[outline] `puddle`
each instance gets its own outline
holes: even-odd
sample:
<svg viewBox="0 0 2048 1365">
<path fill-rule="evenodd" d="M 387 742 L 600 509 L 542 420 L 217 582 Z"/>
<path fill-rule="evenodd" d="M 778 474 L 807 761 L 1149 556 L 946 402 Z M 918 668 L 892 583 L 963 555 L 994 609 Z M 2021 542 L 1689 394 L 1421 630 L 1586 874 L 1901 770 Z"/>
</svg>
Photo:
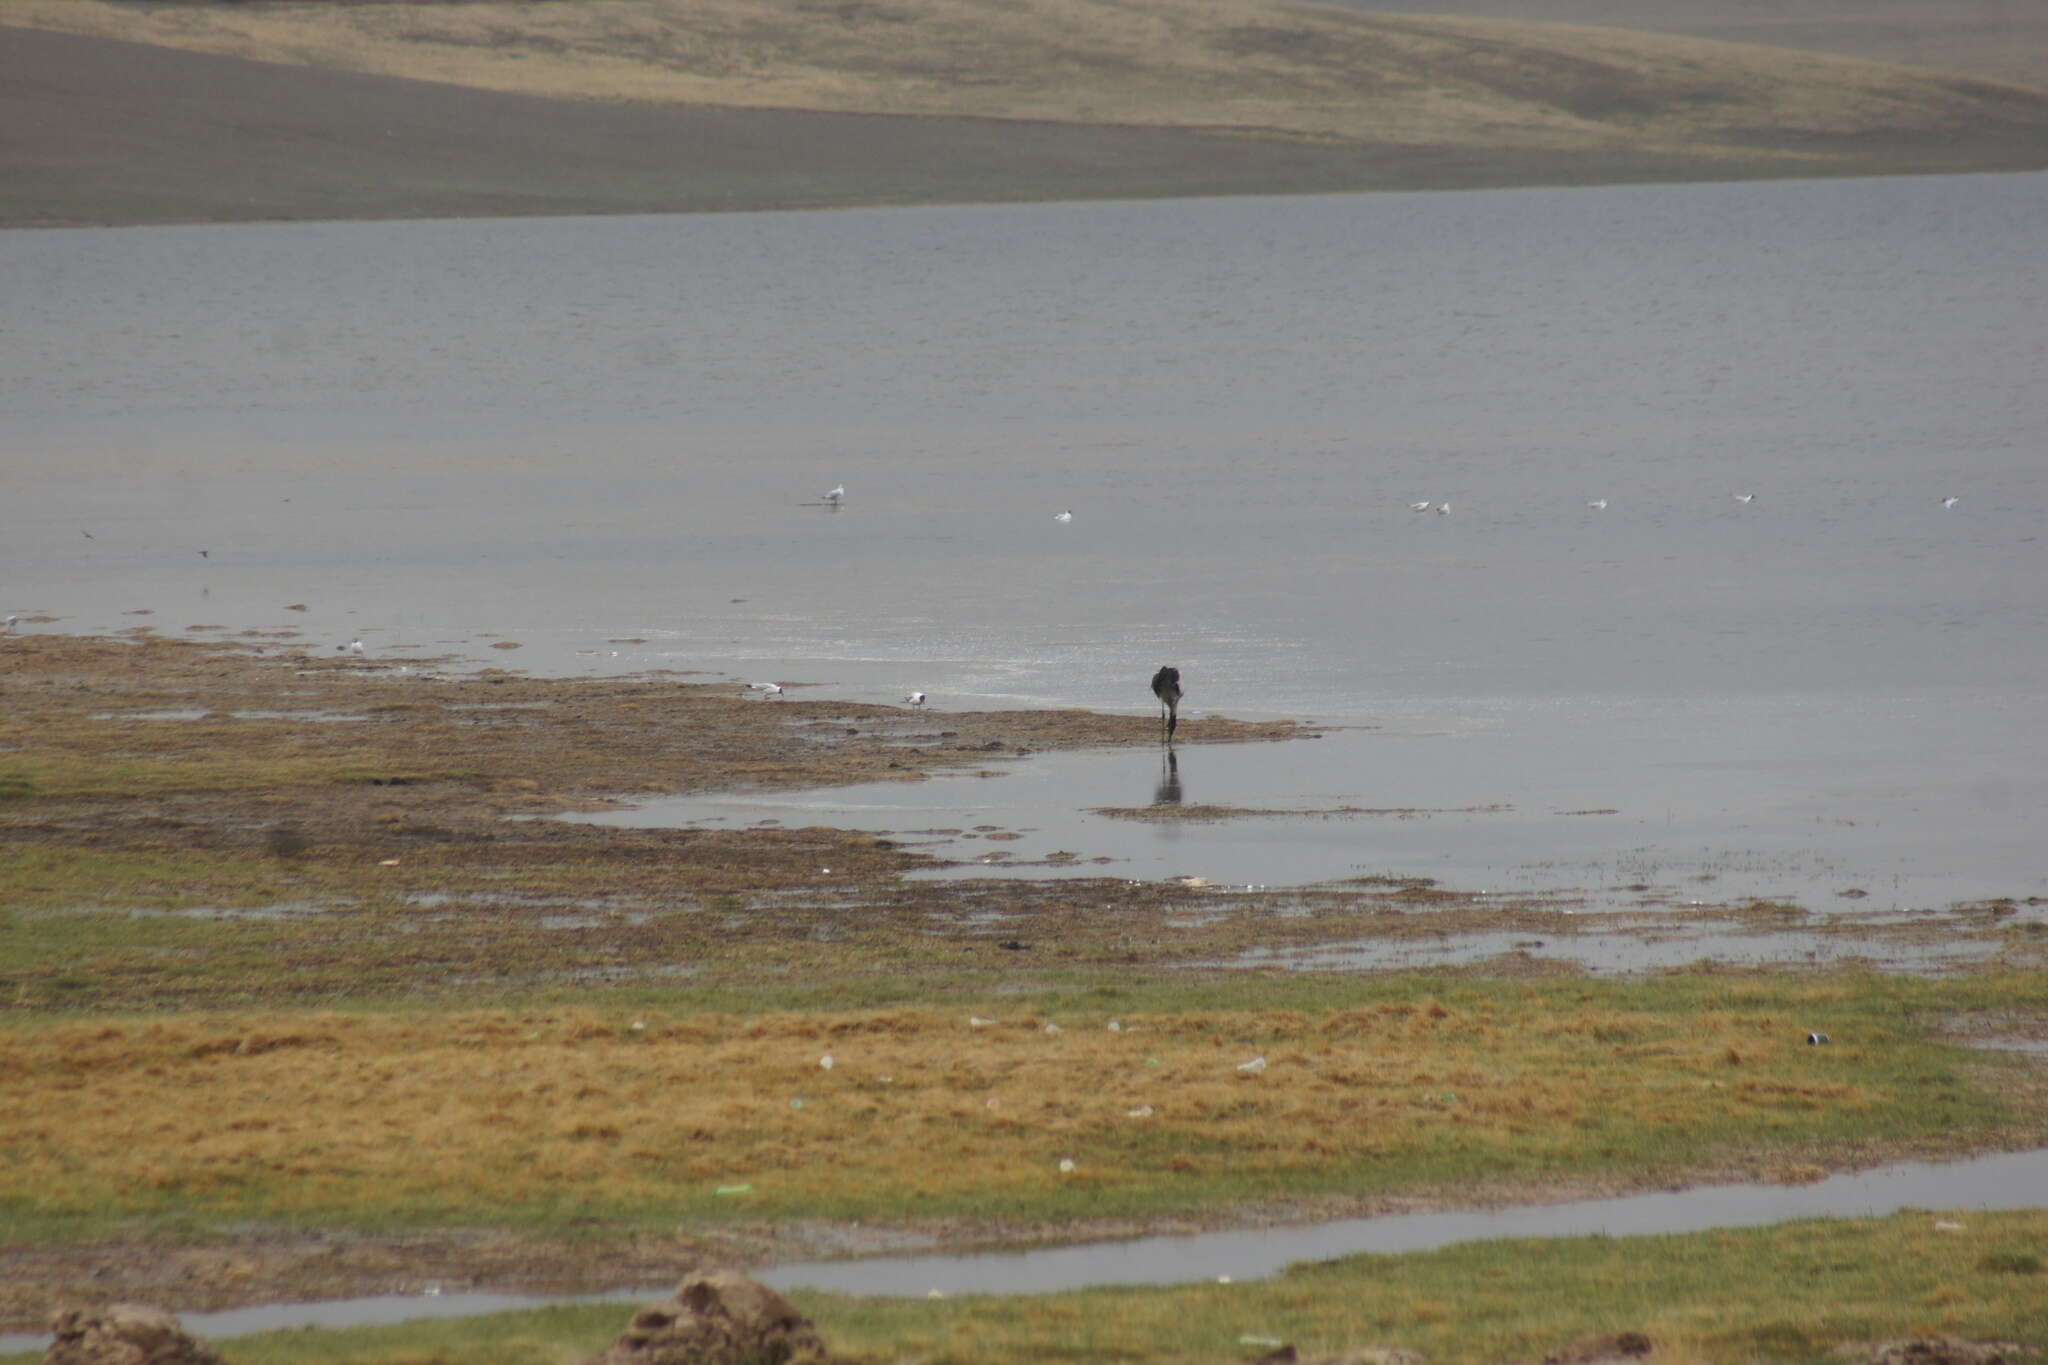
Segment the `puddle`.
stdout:
<svg viewBox="0 0 2048 1365">
<path fill-rule="evenodd" d="M 1537 1207 L 1355 1219 L 1310 1226 L 1137 1239 L 1124 1242 L 983 1255 L 913 1257 L 786 1265 L 758 1276 L 777 1290 L 798 1288 L 877 1296 L 1046 1293 L 1086 1287 L 1166 1285 L 1229 1278 L 1243 1280 L 1274 1276 L 1291 1264 L 1365 1253 L 1390 1254 L 1424 1251 L 1460 1242 L 1514 1237 L 1617 1236 L 1683 1233 L 1823 1217 L 1881 1217 L 1909 1208 L 1987 1210 L 2035 1207 L 2048 1183 L 2048 1150 L 1941 1163 L 1907 1163 L 1837 1176 L 1806 1186 L 1730 1185 Z"/>
<path fill-rule="evenodd" d="M 196 721 L 212 716 L 238 720 L 284 720 L 320 723 L 349 722 L 365 722 L 371 718 L 366 714 L 323 710 L 279 710 L 257 709 L 217 711 L 206 708 L 165 708 L 152 710 L 108 711 L 93 714 L 92 719 L 104 721 Z"/>
<path fill-rule="evenodd" d="M 152 917 L 224 920 L 271 921 L 308 917 L 348 908 L 356 903 L 350 898 L 338 898 L 271 902 L 256 906 L 206 906 L 167 908 L 141 906 L 124 908 L 111 913 L 137 918 Z M 72 906 L 57 912 L 90 915 L 110 913 L 103 905 Z"/>
<path fill-rule="evenodd" d="M 1294 948 L 1255 948 L 1228 959 L 1190 964 L 1195 967 L 1234 969 L 1273 967 L 1313 971 L 1376 971 L 1467 965 L 1518 953 L 1539 960 L 1573 963 L 1591 972 L 1634 973 L 1686 967 L 1705 962 L 1736 966 L 1799 964 L 1822 968 L 1855 963 L 1890 972 L 1934 973 L 1994 959 L 2009 945 L 1994 939 L 1921 942 L 1887 938 L 1867 930 L 1853 935 L 1790 931 L 1749 934 L 1703 931 L 1696 925 L 1680 923 L 1643 931 L 1587 933 L 1536 938 L 1526 932 L 1489 932 L 1418 938 L 1381 938 Z"/>
<path fill-rule="evenodd" d="M 1894 810 L 1877 795 L 1845 804 L 1817 791 L 1808 810 L 1785 775 L 1744 767 L 1636 775 L 1605 788 L 1576 767 L 1555 774 L 1537 762 L 1505 762 L 1496 742 L 1482 738 L 1356 730 L 1286 743 L 1182 746 L 1170 758 L 1152 749 L 1040 754 L 1023 760 L 979 759 L 977 773 L 795 793 L 670 798 L 562 819 L 635 827 L 827 826 L 907 837 L 911 847 L 957 863 L 915 878 L 1197 877 L 1218 885 L 1291 886 L 1368 876 L 1430 877 L 1453 889 L 1528 897 L 1565 896 L 1591 908 L 1696 907 L 1779 899 L 1817 909 L 1921 909 L 2040 890 L 2039 852 L 1966 825 L 1933 830 L 1918 802 Z M 996 851 L 979 825 L 1008 834 Z M 1194 818 L 1148 818 L 1176 807 Z"/>
<path fill-rule="evenodd" d="M 635 1303 L 666 1296 L 675 1286 L 669 1285 L 656 1290 L 621 1289 L 609 1293 L 553 1297 L 481 1292 L 400 1294 L 316 1303 L 266 1305 L 207 1313 L 180 1313 L 180 1321 L 188 1331 L 212 1341 L 277 1330 L 379 1326 L 417 1320 L 476 1316 L 529 1309 L 614 1302 Z M 0 1355 L 46 1350 L 54 1339 L 47 1333 L 0 1334 Z"/>
<path fill-rule="evenodd" d="M 779 1290 L 818 1290 L 859 1296 L 1014 1295 L 1114 1286 L 1162 1286 L 1229 1278 L 1240 1281 L 1276 1276 L 1290 1265 L 1364 1253 L 1392 1255 L 1487 1239 L 1652 1235 L 1765 1225 L 1801 1219 L 1883 1217 L 1904 1209 L 1995 1210 L 2035 1207 L 2048 1183 L 2048 1149 L 1939 1163 L 1905 1163 L 1832 1177 L 1806 1186 L 1728 1185 L 1543 1206 L 1352 1219 L 1314 1225 L 1157 1237 L 1020 1252 L 888 1257 L 788 1264 L 755 1273 L 757 1279 Z M 288 1328 L 365 1326 L 565 1305 L 644 1302 L 665 1296 L 674 1286 L 666 1284 L 590 1295 L 547 1297 L 476 1292 L 400 1295 L 180 1315 L 189 1330 L 213 1340 Z M 32 1351 L 48 1344 L 47 1334 L 0 1336 L 0 1352 Z"/>
</svg>

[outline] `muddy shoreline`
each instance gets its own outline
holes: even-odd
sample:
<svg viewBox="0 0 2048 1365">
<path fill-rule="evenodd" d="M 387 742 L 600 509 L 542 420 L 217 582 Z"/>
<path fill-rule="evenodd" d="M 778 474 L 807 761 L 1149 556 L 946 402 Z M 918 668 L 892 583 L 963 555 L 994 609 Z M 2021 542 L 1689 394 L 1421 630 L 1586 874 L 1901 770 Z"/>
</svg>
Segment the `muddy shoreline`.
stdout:
<svg viewBox="0 0 2048 1365">
<path fill-rule="evenodd" d="M 86 973 L 42 959 L 0 968 L 0 1011 L 19 1020 L 208 1009 L 329 1007 L 337 1000 L 456 1004 L 529 989 L 643 981 L 648 963 L 683 964 L 707 985 L 781 971 L 801 979 L 983 974 L 994 983 L 1049 969 L 1200 972 L 1247 949 L 1510 931 L 1531 945 L 1589 927 L 1554 905 L 1485 900 L 1416 880 L 1254 892 L 1174 882 L 908 882 L 900 874 L 933 861 L 884 838 L 830 829 L 633 830 L 545 819 L 646 793 L 811 787 L 987 769 L 1043 749 L 1157 744 L 1154 719 L 1079 711 L 940 713 L 846 703 L 748 700 L 733 687 L 669 674 L 576 681 L 369 660 L 272 634 L 209 642 L 136 632 L 123 639 L 14 634 L 0 648 L 0 850 L 16 857 L 12 901 L 26 910 L 105 909 L 272 930 L 264 973 L 143 957 Z M 1212 1209 L 1195 1216 L 1034 1226 L 962 1220 L 721 1226 L 664 1233 L 591 1227 L 588 1240 L 485 1228 L 383 1235 L 261 1226 L 115 1234 L 66 1244 L 0 1246 L 0 1329 L 37 1331 L 55 1306 L 140 1298 L 200 1311 L 272 1302 L 467 1289 L 574 1294 L 672 1282 L 692 1265 L 774 1263 L 886 1252 L 1008 1248 L 1671 1188 L 1670 1176 L 1649 1183 L 1571 1182 Z M 1688 1171 L 1680 1183 L 1790 1178 L 2036 1140 L 2031 1129 L 1938 1149 L 1870 1144 Z M 2003 944 L 2003 966 L 2040 965 L 2039 935 L 2010 934 L 2041 909 L 2006 902 L 1905 919 L 1884 931 L 1928 945 L 1974 935 Z M 1714 913 L 1745 934 L 1877 932 L 1850 922 L 1817 929 L 1794 907 L 1746 905 Z M 1183 726 L 1184 742 L 1280 742 L 1316 734 L 1310 726 L 1206 718 Z M 1520 947 L 1471 970 L 1501 980 L 1571 971 Z M 122 859 L 185 870 L 153 882 L 93 880 Z"/>
</svg>

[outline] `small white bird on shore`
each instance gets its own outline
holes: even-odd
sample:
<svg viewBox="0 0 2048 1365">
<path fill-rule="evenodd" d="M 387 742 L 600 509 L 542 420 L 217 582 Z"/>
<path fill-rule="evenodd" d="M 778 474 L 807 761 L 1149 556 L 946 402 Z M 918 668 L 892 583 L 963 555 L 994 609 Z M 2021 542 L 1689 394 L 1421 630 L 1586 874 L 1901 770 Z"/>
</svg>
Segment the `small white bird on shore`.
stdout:
<svg viewBox="0 0 2048 1365">
<path fill-rule="evenodd" d="M 344 651 L 358 655 L 364 653 L 365 646 L 362 641 L 358 638 L 345 645 L 337 645 L 337 651 Z"/>
<path fill-rule="evenodd" d="M 1747 505 L 1753 502 L 1755 497 L 1755 493 L 1737 493 L 1732 495 L 1734 500 L 1742 504 Z"/>
<path fill-rule="evenodd" d="M 926 700 L 926 693 L 922 691 L 913 691 L 905 696 L 904 700 L 906 704 L 915 707 L 922 707 Z"/>
<path fill-rule="evenodd" d="M 753 682 L 746 685 L 747 689 L 758 693 L 765 699 L 783 696 L 784 689 L 780 684 L 772 682 Z"/>
<path fill-rule="evenodd" d="M 1588 501 L 1587 508 L 1594 510 L 1605 510 L 1609 505 L 1608 499 L 1603 498 Z"/>
<path fill-rule="evenodd" d="M 6 618 L 5 625 L 6 629 L 11 632 L 15 629 L 19 620 L 18 615 L 11 614 Z"/>
<path fill-rule="evenodd" d="M 1410 511 L 1419 513 L 1431 510 L 1433 503 L 1427 499 L 1423 501 L 1413 502 L 1408 505 Z"/>
<path fill-rule="evenodd" d="M 836 486 L 823 495 L 823 500 L 827 503 L 836 507 L 842 502 L 846 495 L 845 486 L 841 484 Z"/>
<path fill-rule="evenodd" d="M 1951 509 L 1959 504 L 1960 498 L 1956 496 L 1948 496 L 1943 499 L 1942 507 Z"/>
<path fill-rule="evenodd" d="M 1439 515 L 1448 515 L 1451 511 L 1451 504 L 1447 501 L 1437 503 L 1436 510 Z"/>
<path fill-rule="evenodd" d="M 1069 510 L 1064 510 L 1054 515 L 1054 519 L 1058 522 L 1063 523 L 1071 523 L 1073 519 L 1073 513 Z"/>
</svg>

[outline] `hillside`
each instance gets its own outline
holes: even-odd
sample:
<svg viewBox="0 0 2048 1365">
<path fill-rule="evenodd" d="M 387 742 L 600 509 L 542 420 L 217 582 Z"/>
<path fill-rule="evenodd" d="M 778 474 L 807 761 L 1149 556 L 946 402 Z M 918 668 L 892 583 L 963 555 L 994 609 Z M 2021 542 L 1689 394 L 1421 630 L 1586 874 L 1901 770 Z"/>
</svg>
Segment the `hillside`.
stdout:
<svg viewBox="0 0 2048 1365">
<path fill-rule="evenodd" d="M 594 211 L 1944 171 L 2048 167 L 2048 90 L 1828 55 L 1609 28 L 1377 13 L 1275 0 L 649 0 L 117 4 L 108 0 L 4 0 L 0 33 L 0 126 L 7 126 L 0 222 Z"/>
</svg>

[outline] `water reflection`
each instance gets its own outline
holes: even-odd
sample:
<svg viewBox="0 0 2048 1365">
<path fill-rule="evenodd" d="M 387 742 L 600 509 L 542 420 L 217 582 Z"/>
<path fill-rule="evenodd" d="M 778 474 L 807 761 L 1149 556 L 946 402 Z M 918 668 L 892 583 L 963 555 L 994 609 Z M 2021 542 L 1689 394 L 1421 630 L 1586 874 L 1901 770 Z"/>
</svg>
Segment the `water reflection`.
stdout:
<svg viewBox="0 0 2048 1365">
<path fill-rule="evenodd" d="M 1160 777 L 1154 790 L 1153 806 L 1177 806 L 1183 803 L 1183 793 L 1177 753 L 1169 746 L 1163 754 Z"/>
</svg>

